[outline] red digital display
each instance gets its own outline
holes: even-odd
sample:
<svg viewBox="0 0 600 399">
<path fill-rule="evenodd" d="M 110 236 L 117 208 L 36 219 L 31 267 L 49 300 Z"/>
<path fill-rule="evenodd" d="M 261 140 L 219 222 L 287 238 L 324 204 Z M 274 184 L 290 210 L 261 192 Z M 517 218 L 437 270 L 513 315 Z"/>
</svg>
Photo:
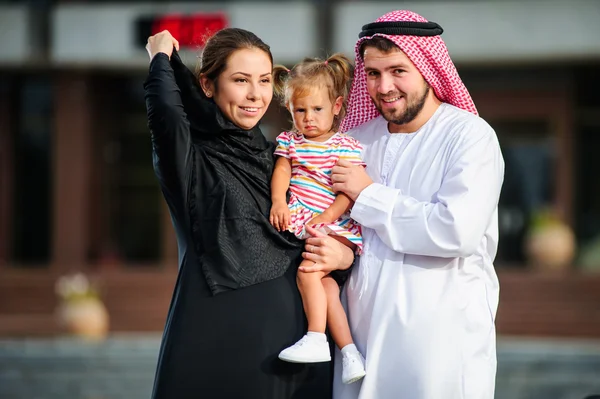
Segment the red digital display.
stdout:
<svg viewBox="0 0 600 399">
<path fill-rule="evenodd" d="M 164 30 L 168 30 L 179 43 L 181 47 L 191 47 L 195 48 L 203 46 L 208 38 L 218 31 L 228 26 L 228 21 L 227 16 L 223 13 L 198 13 L 190 15 L 172 14 L 156 17 L 143 19 L 138 26 L 140 36 L 146 36 L 143 40 L 144 44 L 148 36 L 153 35 Z"/>
</svg>

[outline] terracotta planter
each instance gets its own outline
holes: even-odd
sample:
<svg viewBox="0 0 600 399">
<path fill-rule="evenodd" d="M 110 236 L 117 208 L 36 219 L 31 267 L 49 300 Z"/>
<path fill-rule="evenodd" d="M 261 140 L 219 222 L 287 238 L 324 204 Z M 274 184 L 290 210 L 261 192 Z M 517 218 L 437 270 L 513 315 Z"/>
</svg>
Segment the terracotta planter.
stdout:
<svg viewBox="0 0 600 399">
<path fill-rule="evenodd" d="M 526 240 L 526 253 L 529 261 L 535 268 L 543 270 L 551 270 L 555 271 L 564 270 L 569 267 L 574 258 L 576 245 L 574 235 L 572 231 L 568 226 L 561 224 L 552 224 L 538 229 L 534 229 L 528 236 Z"/>
<path fill-rule="evenodd" d="M 59 321 L 68 333 L 82 338 L 94 340 L 100 340 L 105 338 L 108 332 L 109 322 L 109 315 L 103 303 L 97 299 L 81 299 L 74 301 L 63 301 L 58 310 L 58 315 Z"/>
</svg>

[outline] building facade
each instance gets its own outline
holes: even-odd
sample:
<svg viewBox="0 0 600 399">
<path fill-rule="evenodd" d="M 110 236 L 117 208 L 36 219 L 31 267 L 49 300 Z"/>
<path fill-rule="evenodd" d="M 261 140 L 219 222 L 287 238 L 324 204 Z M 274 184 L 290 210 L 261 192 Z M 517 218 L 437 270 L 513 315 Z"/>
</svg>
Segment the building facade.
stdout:
<svg viewBox="0 0 600 399">
<path fill-rule="evenodd" d="M 360 26 L 399 6 L 392 2 L 186 2 L 162 5 L 137 1 L 120 4 L 89 1 L 85 2 L 43 2 L 24 5 L 0 2 L 0 24 L 8 33 L 0 38 L 0 336 L 53 335 L 60 331 L 54 316 L 57 300 L 53 287 L 58 276 L 80 270 L 96 279 L 111 316 L 111 331 L 160 331 L 163 327 L 177 271 L 177 248 L 168 213 L 153 173 L 142 86 L 148 62 L 144 46 L 148 31 L 166 27 L 185 39 L 189 47 L 181 53 L 192 67 L 204 33 L 222 26 L 236 26 L 252 30 L 272 46 L 276 62 L 290 66 L 304 57 L 341 51 L 351 56 Z M 600 3 L 582 0 L 569 3 L 498 1 L 450 1 L 403 3 L 402 7 L 415 11 L 445 27 L 444 39 L 480 113 L 498 133 L 506 163 L 506 176 L 500 202 L 500 246 L 496 264 L 501 286 L 498 333 L 508 335 L 600 337 L 600 273 L 600 262 L 582 261 L 600 237 L 600 158 L 596 154 L 600 144 L 600 24 Z M 568 268 L 558 271 L 541 270 L 529 261 L 524 248 L 533 215 L 549 207 L 575 232 L 578 252 Z M 270 138 L 290 125 L 285 110 L 273 105 L 265 118 L 263 133 Z"/>
</svg>

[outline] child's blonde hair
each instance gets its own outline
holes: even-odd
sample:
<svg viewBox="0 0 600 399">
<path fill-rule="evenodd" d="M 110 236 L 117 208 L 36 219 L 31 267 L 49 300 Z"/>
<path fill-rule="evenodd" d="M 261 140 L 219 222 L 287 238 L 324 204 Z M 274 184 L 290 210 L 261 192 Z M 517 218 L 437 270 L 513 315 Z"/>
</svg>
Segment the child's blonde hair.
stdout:
<svg viewBox="0 0 600 399">
<path fill-rule="evenodd" d="M 330 100 L 333 105 L 338 97 L 343 97 L 342 107 L 340 112 L 334 120 L 332 129 L 337 131 L 346 111 L 346 102 L 349 90 L 349 86 L 352 76 L 352 65 L 349 59 L 344 55 L 340 53 L 336 53 L 324 60 L 313 58 L 306 58 L 300 63 L 295 65 L 291 70 L 281 65 L 276 65 L 273 70 L 273 82 L 275 95 L 280 98 L 283 105 L 287 107 L 293 98 L 301 98 L 311 94 L 311 90 L 317 87 L 324 87 L 329 91 Z"/>
</svg>

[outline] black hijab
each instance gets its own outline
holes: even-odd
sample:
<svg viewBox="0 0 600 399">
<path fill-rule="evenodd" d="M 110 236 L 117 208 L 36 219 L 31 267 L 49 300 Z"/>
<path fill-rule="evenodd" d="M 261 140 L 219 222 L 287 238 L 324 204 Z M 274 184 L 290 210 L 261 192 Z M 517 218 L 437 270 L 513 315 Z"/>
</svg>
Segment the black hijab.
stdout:
<svg viewBox="0 0 600 399">
<path fill-rule="evenodd" d="M 214 101 L 205 97 L 196 77 L 183 63 L 179 55 L 174 51 L 170 61 L 190 127 L 190 134 L 192 142 L 192 170 L 188 201 L 193 242 L 203 270 L 213 294 L 258 283 L 282 276 L 291 267 L 297 267 L 301 259 L 302 242 L 290 233 L 280 233 L 268 222 L 271 205 L 270 182 L 274 166 L 274 144 L 266 140 L 257 126 L 249 130 L 241 129 L 225 117 Z"/>
</svg>

